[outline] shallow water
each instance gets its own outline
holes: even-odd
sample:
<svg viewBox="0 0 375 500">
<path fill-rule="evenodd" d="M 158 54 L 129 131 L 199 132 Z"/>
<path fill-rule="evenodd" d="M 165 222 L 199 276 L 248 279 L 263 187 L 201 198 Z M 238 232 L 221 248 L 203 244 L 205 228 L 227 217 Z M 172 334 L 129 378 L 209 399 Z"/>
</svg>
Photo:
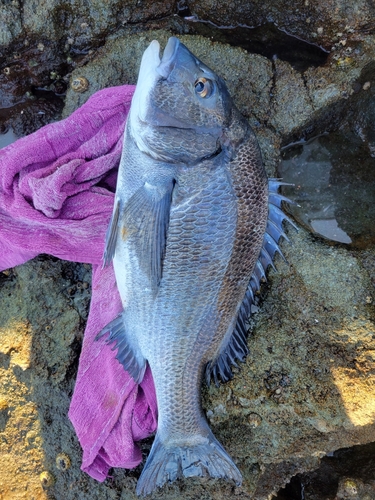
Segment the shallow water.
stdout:
<svg viewBox="0 0 375 500">
<path fill-rule="evenodd" d="M 306 227 L 313 233 L 331 241 L 359 248 L 365 248 L 375 242 L 375 159 L 371 156 L 369 146 L 357 136 L 349 132 L 336 132 L 314 138 L 310 141 L 295 143 L 284 148 L 282 152 L 282 161 L 279 168 L 279 174 L 283 181 L 295 184 L 295 187 L 284 186 L 282 193 L 298 204 L 287 208 L 298 222 Z"/>
<path fill-rule="evenodd" d="M 17 136 L 16 136 L 11 128 L 9 128 L 7 132 L 0 134 L 0 149 L 12 143 L 17 140 Z"/>
</svg>

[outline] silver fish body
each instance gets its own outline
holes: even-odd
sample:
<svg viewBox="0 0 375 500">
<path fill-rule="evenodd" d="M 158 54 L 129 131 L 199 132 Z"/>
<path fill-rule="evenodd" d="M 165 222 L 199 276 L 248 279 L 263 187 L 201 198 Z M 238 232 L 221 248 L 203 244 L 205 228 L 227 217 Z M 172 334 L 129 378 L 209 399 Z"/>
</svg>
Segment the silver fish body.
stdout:
<svg viewBox="0 0 375 500">
<path fill-rule="evenodd" d="M 268 183 L 256 139 L 247 122 L 235 107 L 223 81 L 200 61 L 176 38 L 170 38 L 160 61 L 158 42 L 153 41 L 143 55 L 137 86 L 126 127 L 123 153 L 119 170 L 114 210 L 107 236 L 105 264 L 113 260 L 117 284 L 124 307 L 123 314 L 105 329 L 111 333 L 107 342 L 116 342 L 117 357 L 137 382 L 141 381 L 147 362 L 151 367 L 156 389 L 158 408 L 158 428 L 154 443 L 137 486 L 137 494 L 148 494 L 156 487 L 180 477 L 211 475 L 241 482 L 241 474 L 222 446 L 212 434 L 201 408 L 200 390 L 203 377 L 220 374 L 222 379 L 231 378 L 230 366 L 248 353 L 243 333 L 239 331 L 246 295 L 261 252 L 268 219 Z"/>
</svg>

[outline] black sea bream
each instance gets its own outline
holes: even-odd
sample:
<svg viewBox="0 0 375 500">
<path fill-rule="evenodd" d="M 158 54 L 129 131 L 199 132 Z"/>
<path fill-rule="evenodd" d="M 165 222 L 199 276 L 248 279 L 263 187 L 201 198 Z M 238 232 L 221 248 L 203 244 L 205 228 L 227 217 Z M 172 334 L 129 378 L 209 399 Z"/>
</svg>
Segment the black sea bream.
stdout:
<svg viewBox="0 0 375 500">
<path fill-rule="evenodd" d="M 156 389 L 158 408 L 158 429 L 152 448 L 137 486 L 137 493 L 144 495 L 165 483 L 181 476 L 209 476 L 229 479 L 241 485 L 241 473 L 211 431 L 201 408 L 201 384 L 203 378 L 226 381 L 232 377 L 231 366 L 244 359 L 247 353 L 245 321 L 260 281 L 278 248 L 284 216 L 280 208 L 282 197 L 276 193 L 280 182 L 267 180 L 256 138 L 246 120 L 236 108 L 222 79 L 200 61 L 178 39 L 171 37 L 160 61 L 158 41 L 153 41 L 143 55 L 138 82 L 127 121 L 113 213 L 106 240 L 105 265 L 112 260 L 124 309 L 122 314 L 106 327 L 100 336 L 110 331 L 107 343 L 116 342 L 117 358 L 137 383 L 142 380 L 147 362 L 151 367 Z"/>
</svg>

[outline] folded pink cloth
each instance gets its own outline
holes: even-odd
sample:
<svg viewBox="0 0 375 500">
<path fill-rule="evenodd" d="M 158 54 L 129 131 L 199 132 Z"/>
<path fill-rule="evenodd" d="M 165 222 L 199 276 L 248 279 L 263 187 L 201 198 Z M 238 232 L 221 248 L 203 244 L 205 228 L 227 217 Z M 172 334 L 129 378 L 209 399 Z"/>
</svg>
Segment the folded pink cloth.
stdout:
<svg viewBox="0 0 375 500">
<path fill-rule="evenodd" d="M 122 86 L 102 90 L 93 95 L 85 104 L 66 119 L 46 126 L 34 133 L 0 150 L 0 271 L 18 265 L 43 252 L 67 260 L 92 264 L 93 270 L 91 305 L 82 348 L 76 384 L 68 415 L 74 426 L 83 450 L 82 469 L 99 481 L 104 481 L 110 467 L 133 468 L 141 462 L 141 453 L 135 442 L 148 436 L 156 429 L 156 400 L 152 376 L 148 368 L 142 383 L 138 386 L 115 358 L 115 353 L 103 340 L 96 342 L 94 336 L 121 311 L 121 304 L 117 289 L 112 265 L 102 270 L 102 259 L 106 231 L 112 211 L 117 170 L 121 155 L 124 127 L 135 86 Z"/>
</svg>

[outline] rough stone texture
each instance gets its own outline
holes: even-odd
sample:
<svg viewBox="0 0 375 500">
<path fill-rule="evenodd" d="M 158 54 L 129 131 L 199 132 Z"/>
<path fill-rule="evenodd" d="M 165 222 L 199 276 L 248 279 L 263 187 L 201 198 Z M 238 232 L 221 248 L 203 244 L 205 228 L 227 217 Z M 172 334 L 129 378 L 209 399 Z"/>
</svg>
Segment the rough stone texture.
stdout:
<svg viewBox="0 0 375 500">
<path fill-rule="evenodd" d="M 13 3 L 3 4 L 0 7 L 0 46 L 5 46 L 9 44 L 17 37 L 22 34 L 22 28 L 18 1 L 17 4 L 12 2 Z"/>
<path fill-rule="evenodd" d="M 89 286 L 90 268 L 41 256 L 26 264 L 8 272 L 0 274 L 0 292 L 1 298 L 0 323 L 0 498 L 25 500 L 50 498 L 42 489 L 39 476 L 45 469 L 56 475 L 55 456 L 61 451 L 71 453 L 72 447 L 76 453 L 80 451 L 67 415 L 74 382 L 83 329 L 85 323 L 90 294 Z"/>
<path fill-rule="evenodd" d="M 237 496 L 244 499 L 268 499 L 296 473 L 316 469 L 322 456 L 339 448 L 375 441 L 375 309 L 375 248 L 358 251 L 328 245 L 302 230 L 297 234 L 289 230 L 292 245 L 282 245 L 290 266 L 277 259 L 278 273 L 269 272 L 269 283 L 262 288 L 262 305 L 253 318 L 253 330 L 249 339 L 250 355 L 232 382 L 218 389 L 212 387 L 203 389 L 204 406 L 214 432 L 231 454 L 244 475 L 244 486 L 238 489 L 223 481 L 188 479 L 166 487 L 149 497 L 168 499 L 222 499 Z M 133 499 L 135 483 L 142 467 L 129 471 L 115 470 L 112 477 L 101 485 L 80 471 L 81 452 L 67 415 L 78 358 L 79 344 L 87 311 L 88 289 L 81 285 L 89 281 L 86 267 L 39 257 L 0 278 L 0 379 L 0 494 L 6 499 Z M 224 77 L 239 107 L 248 117 L 258 136 L 269 175 L 274 175 L 280 144 L 294 137 L 323 131 L 338 126 L 347 112 L 353 117 L 370 95 L 366 82 L 375 86 L 373 72 L 368 70 L 374 51 L 373 39 L 364 37 L 347 53 L 348 46 L 343 46 L 333 53 L 325 66 L 300 74 L 283 61 L 271 61 L 200 37 L 181 37 L 188 47 Z M 83 76 L 89 80 L 89 89 L 83 95 L 68 91 L 65 114 L 69 113 L 101 87 L 135 82 L 140 57 L 148 42 L 156 37 L 165 44 L 168 32 L 146 32 L 110 41 L 89 64 L 74 71 L 72 77 Z M 55 459 L 60 451 L 68 454 L 73 465 L 66 471 L 57 470 Z M 49 471 L 55 478 L 55 484 L 43 490 L 38 476 L 44 471 Z M 349 484 L 343 478 L 337 494 L 344 498 Z M 366 493 L 371 479 L 356 486 Z M 151 439 L 142 444 L 144 452 L 148 454 Z"/>
<path fill-rule="evenodd" d="M 111 0 L 107 2 L 96 0 L 88 2 L 80 0 L 30 0 L 20 1 L 16 0 L 12 2 L 3 2 L 0 6 L 0 47 L 15 41 L 19 36 L 66 42 L 69 38 L 80 49 L 96 44 L 107 36 L 111 31 L 129 23 L 143 23 L 150 19 L 155 19 L 172 14 L 176 9 L 176 0 L 165 1 L 159 0 L 155 1 L 143 0 Z"/>
<path fill-rule="evenodd" d="M 256 463 L 271 464 L 286 462 L 295 464 L 302 458 L 319 457 L 340 448 L 375 440 L 375 418 L 374 389 L 375 365 L 372 353 L 375 345 L 375 329 L 373 305 L 368 303 L 372 287 L 368 274 L 362 267 L 359 255 L 339 248 L 326 246 L 300 229 L 299 235 L 292 235 L 293 246 L 283 246 L 290 266 L 278 262 L 279 273 L 270 273 L 270 282 L 266 299 L 255 318 L 256 324 L 249 341 L 250 353 L 246 367 L 232 383 L 218 390 L 213 388 L 208 391 L 206 407 L 212 410 L 210 419 L 215 431 L 230 425 L 234 415 L 241 415 L 241 431 L 245 427 L 245 440 L 238 436 L 236 452 L 242 458 L 244 450 L 242 443 L 246 441 L 246 458 L 257 457 Z M 235 427 L 229 442 L 235 447 L 237 431 Z M 258 489 L 260 498 L 268 497 Z M 275 484 L 276 492 L 280 484 Z"/>
<path fill-rule="evenodd" d="M 340 480 L 340 481 L 337 493 L 337 499 L 339 500 L 343 499 L 354 500 L 372 500 L 374 495 L 375 487 L 375 480 L 368 483 L 365 483 L 360 480 L 351 478 L 344 478 Z"/>
<path fill-rule="evenodd" d="M 12 2 L 3 2 L 0 8 L 0 46 L 4 46 L 25 35 L 35 38 L 45 37 L 48 39 L 61 40 L 73 37 L 80 48 L 104 39 L 112 31 L 126 24 L 143 23 L 150 19 L 159 19 L 179 11 L 184 13 L 189 9 L 190 13 L 200 19 L 212 22 L 218 25 L 228 26 L 245 25 L 251 27 L 270 22 L 275 23 L 279 28 L 299 37 L 329 49 L 340 40 L 345 40 L 354 33 L 369 32 L 374 28 L 373 22 L 375 10 L 372 0 L 361 0 L 354 2 L 344 2 L 340 0 L 321 0 L 317 1 L 299 0 L 292 2 L 271 0 L 246 2 L 242 0 L 234 0 L 230 2 L 219 2 L 212 0 L 159 1 L 113 0 L 108 2 L 73 0 L 30 0 L 20 1 L 16 0 Z"/>
<path fill-rule="evenodd" d="M 375 447 L 375 443 L 370 443 L 366 445 L 356 446 L 349 449 L 342 449 L 323 458 L 318 469 L 308 474 L 304 474 L 294 477 L 288 485 L 277 494 L 277 500 L 323 500 L 332 499 L 337 500 L 344 498 L 352 500 L 373 500 L 375 488 L 375 474 L 373 466 L 373 459 Z"/>
<path fill-rule="evenodd" d="M 283 136 L 287 135 L 291 130 L 300 129 L 310 121 L 313 114 L 313 108 L 308 90 L 300 73 L 296 71 L 287 63 L 283 61 L 275 61 L 274 65 L 275 69 L 275 84 L 273 90 L 272 102 L 273 112 L 269 123 L 274 127 L 276 133 Z M 298 96 L 298 98 L 291 99 L 291 95 Z"/>
</svg>

